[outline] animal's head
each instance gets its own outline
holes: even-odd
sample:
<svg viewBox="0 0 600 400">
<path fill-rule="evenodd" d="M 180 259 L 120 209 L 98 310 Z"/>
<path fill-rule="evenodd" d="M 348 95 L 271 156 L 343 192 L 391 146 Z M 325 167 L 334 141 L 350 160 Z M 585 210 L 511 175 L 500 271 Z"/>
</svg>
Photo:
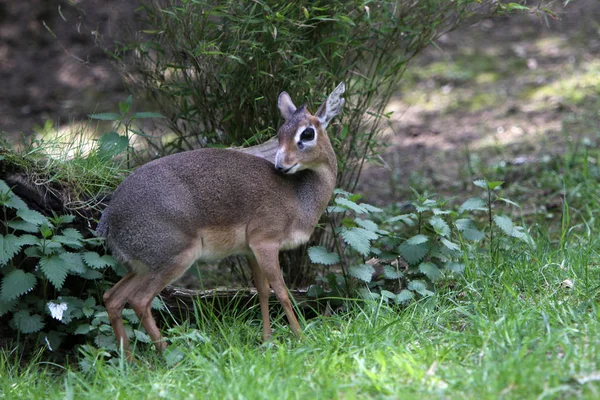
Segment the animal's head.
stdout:
<svg viewBox="0 0 600 400">
<path fill-rule="evenodd" d="M 275 166 L 281 173 L 292 174 L 305 169 L 311 169 L 315 170 L 328 161 L 328 152 L 331 146 L 326 130 L 329 123 L 333 118 L 340 113 L 345 100 L 341 97 L 345 90 L 345 83 L 340 83 L 318 110 L 315 115 L 310 114 L 305 105 L 297 108 L 287 93 L 283 92 L 279 95 L 278 106 L 285 123 L 279 128 L 278 135 L 279 145 L 275 160 Z"/>
</svg>

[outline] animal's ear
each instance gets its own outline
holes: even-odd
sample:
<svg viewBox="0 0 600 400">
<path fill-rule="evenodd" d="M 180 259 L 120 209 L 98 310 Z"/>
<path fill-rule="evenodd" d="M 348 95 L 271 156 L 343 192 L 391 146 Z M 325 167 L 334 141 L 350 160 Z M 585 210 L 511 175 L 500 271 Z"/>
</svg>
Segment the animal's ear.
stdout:
<svg viewBox="0 0 600 400">
<path fill-rule="evenodd" d="M 287 92 L 281 92 L 278 98 L 278 107 L 280 111 L 281 115 L 286 121 L 290 119 L 294 114 L 297 108 L 294 104 L 291 98 Z"/>
<path fill-rule="evenodd" d="M 345 90 L 345 86 L 343 82 L 336 87 L 332 93 L 328 96 L 326 101 L 322 104 L 315 115 L 319 120 L 324 129 L 325 129 L 333 117 L 334 117 L 340 113 L 343 107 L 345 100 L 341 97 Z"/>
</svg>

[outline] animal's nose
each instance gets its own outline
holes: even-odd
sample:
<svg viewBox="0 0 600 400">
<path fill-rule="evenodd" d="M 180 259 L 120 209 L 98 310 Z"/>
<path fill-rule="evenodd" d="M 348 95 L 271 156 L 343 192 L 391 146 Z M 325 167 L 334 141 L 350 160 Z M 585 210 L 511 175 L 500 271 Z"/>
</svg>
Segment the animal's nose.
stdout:
<svg viewBox="0 0 600 400">
<path fill-rule="evenodd" d="M 276 164 L 275 165 L 275 166 L 277 170 L 277 171 L 281 172 L 284 171 L 284 167 L 280 164 L 278 163 Z"/>
</svg>

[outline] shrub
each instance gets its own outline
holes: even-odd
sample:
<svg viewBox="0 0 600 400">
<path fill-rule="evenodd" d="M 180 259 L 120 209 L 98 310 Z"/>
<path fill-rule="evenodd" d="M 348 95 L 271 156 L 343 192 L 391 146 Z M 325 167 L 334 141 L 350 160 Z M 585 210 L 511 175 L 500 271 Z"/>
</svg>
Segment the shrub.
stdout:
<svg viewBox="0 0 600 400">
<path fill-rule="evenodd" d="M 142 34 L 119 46 L 113 54 L 134 86 L 146 92 L 159 109 L 175 138 L 167 142 L 162 151 L 166 153 L 199 147 L 257 144 L 274 135 L 280 119 L 276 104 L 279 92 L 287 90 L 297 103 L 308 102 L 313 110 L 340 81 L 346 82 L 347 92 L 344 116 L 329 129 L 338 158 L 338 188 L 354 192 L 365 161 L 375 160 L 382 143 L 378 135 L 390 115 L 384 108 L 394 93 L 410 59 L 444 33 L 461 25 L 509 11 L 527 8 L 514 3 L 506 5 L 492 0 L 447 1 L 443 0 L 407 1 L 394 0 L 379 2 L 318 0 L 304 4 L 295 2 L 198 0 L 192 1 L 160 0 L 144 2 L 140 10 Z M 292 282 L 304 280 L 308 274 L 304 248 L 282 258 L 284 271 Z"/>
<path fill-rule="evenodd" d="M 218 145 L 239 145 L 260 142 L 273 135 L 280 119 L 276 105 L 277 97 L 282 90 L 287 90 L 298 103 L 312 102 L 313 110 L 340 81 L 346 82 L 347 96 L 343 123 L 331 128 L 340 164 L 338 186 L 345 190 L 353 190 L 364 162 L 374 156 L 380 145 L 377 135 L 383 122 L 389 117 L 385 108 L 411 58 L 445 32 L 458 26 L 516 8 L 502 5 L 495 1 L 476 0 L 452 1 L 433 0 L 410 2 L 396 0 L 380 2 L 348 1 L 315 1 L 304 4 L 263 0 L 249 2 L 209 0 L 183 1 L 163 0 L 144 2 L 141 11 L 143 35 L 118 48 L 114 55 L 123 62 L 134 83 L 146 91 L 157 104 L 177 138 L 170 142 L 166 151 Z"/>
</svg>

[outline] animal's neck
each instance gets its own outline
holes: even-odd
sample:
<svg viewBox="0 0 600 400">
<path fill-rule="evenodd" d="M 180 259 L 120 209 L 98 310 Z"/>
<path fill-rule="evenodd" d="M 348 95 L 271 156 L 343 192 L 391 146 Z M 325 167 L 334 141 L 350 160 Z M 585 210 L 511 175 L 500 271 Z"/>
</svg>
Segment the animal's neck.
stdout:
<svg viewBox="0 0 600 400">
<path fill-rule="evenodd" d="M 328 152 L 328 162 L 320 165 L 318 168 L 309 170 L 302 174 L 302 177 L 299 182 L 299 200 L 307 221 L 314 226 L 327 206 L 334 190 L 337 176 L 337 162 L 334 151 L 331 147 Z"/>
</svg>

